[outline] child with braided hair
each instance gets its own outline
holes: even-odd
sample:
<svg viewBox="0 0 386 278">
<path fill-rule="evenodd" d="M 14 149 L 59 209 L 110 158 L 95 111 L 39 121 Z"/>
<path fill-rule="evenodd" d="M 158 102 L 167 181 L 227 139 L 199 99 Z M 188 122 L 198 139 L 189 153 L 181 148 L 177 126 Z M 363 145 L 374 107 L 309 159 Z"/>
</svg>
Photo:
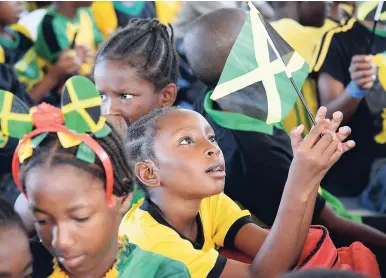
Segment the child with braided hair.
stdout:
<svg viewBox="0 0 386 278">
<path fill-rule="evenodd" d="M 155 19 L 133 19 L 126 27 L 116 33 L 102 44 L 97 54 L 94 75 L 95 83 L 102 96 L 102 109 L 104 114 L 111 114 L 124 119 L 128 125 L 151 112 L 154 108 L 171 107 L 175 101 L 177 93 L 176 81 L 178 69 L 178 59 L 174 44 L 173 28 L 169 36 L 167 27 Z"/>
<path fill-rule="evenodd" d="M 28 197 L 29 207 L 34 217 L 36 231 L 42 243 L 32 244 L 32 250 L 37 256 L 34 263 L 34 277 L 125 277 L 129 275 L 135 277 L 190 277 L 184 265 L 163 256 L 142 250 L 130 242 L 127 237 L 118 237 L 118 229 L 123 213 L 127 210 L 132 198 L 134 176 L 129 166 L 122 139 L 118 131 L 100 115 L 100 106 L 101 100 L 93 83 L 83 77 L 76 76 L 68 80 L 62 95 L 62 110 L 42 103 L 31 115 L 32 122 L 36 129 L 26 134 L 15 153 L 13 164 L 13 172 L 16 183 L 24 194 Z M 50 255 L 51 259 L 40 260 L 41 255 Z M 9 129 L 9 136 L 15 136 L 15 130 Z M 83 109 L 75 104 L 83 103 Z"/>
<path fill-rule="evenodd" d="M 4 199 L 0 198 L 0 273 L 0 277 L 22 277 L 24 278 L 31 277 L 32 273 L 32 257 L 29 246 L 27 233 L 18 214 L 13 209 Z"/>
<path fill-rule="evenodd" d="M 174 108 L 162 108 L 153 111 L 129 126 L 127 147 L 135 164 L 135 172 L 138 182 L 145 189 L 146 197 L 130 209 L 123 219 L 119 229 L 120 234 L 129 236 L 132 241 L 145 250 L 155 252 L 183 262 L 188 268 L 192 277 L 275 277 L 287 271 L 297 264 L 302 265 L 300 254 L 308 234 L 320 180 L 345 151 L 351 149 L 350 144 L 341 142 L 346 137 L 327 129 L 330 122 L 320 112 L 317 116 L 318 124 L 303 140 L 300 135 L 305 127 L 301 125 L 291 133 L 292 145 L 295 155 L 291 166 L 278 212 L 270 233 L 251 222 L 249 211 L 242 211 L 230 198 L 223 193 L 225 178 L 225 169 L 224 156 L 216 141 L 214 131 L 206 120 L 197 112 Z M 216 250 L 223 247 L 238 250 L 252 259 L 249 264 L 223 256 Z M 370 261 L 376 266 L 367 274 L 380 275 L 374 256 L 364 247 L 370 257 Z M 342 262 L 338 257 L 338 265 Z"/>
<path fill-rule="evenodd" d="M 132 19 L 126 27 L 118 31 L 102 44 L 97 54 L 95 63 L 94 76 L 96 87 L 101 93 L 103 114 L 117 118 L 116 122 L 125 122 L 129 125 L 156 108 L 169 107 L 175 103 L 177 95 L 176 81 L 178 70 L 178 57 L 175 46 L 173 30 L 170 25 L 170 35 L 166 26 L 162 24 L 156 19 Z M 134 203 L 143 196 L 142 190 L 136 189 L 133 198 Z"/>
</svg>

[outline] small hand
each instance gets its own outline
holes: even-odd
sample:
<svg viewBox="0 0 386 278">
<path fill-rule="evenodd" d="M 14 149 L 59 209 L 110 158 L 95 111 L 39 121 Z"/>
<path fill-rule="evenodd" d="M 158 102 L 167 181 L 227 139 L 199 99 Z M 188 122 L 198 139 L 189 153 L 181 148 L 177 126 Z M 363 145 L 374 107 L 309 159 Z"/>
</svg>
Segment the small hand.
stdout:
<svg viewBox="0 0 386 278">
<path fill-rule="evenodd" d="M 352 139 L 346 142 L 342 142 L 351 134 L 351 129 L 347 126 L 339 127 L 343 119 L 343 115 L 339 110 L 333 114 L 333 118 L 330 122 L 326 129 L 326 132 L 331 132 L 334 140 L 342 144 L 338 144 L 338 148 L 340 148 L 342 154 L 355 147 L 355 143 Z M 292 145 L 293 153 L 295 153 L 303 141 L 302 134 L 305 126 L 301 125 L 294 129 L 291 133 L 291 141 Z M 327 108 L 322 106 L 319 109 L 316 116 L 316 122 L 319 123 L 326 119 Z"/>
</svg>

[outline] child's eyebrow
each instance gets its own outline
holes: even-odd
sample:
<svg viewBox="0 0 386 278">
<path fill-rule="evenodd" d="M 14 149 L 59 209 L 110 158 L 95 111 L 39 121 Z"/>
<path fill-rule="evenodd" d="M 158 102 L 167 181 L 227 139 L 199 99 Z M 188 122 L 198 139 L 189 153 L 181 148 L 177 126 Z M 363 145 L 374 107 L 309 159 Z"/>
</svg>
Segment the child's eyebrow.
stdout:
<svg viewBox="0 0 386 278">
<path fill-rule="evenodd" d="M 171 134 L 174 134 L 172 135 L 177 134 L 184 130 L 193 129 L 197 127 L 195 126 L 186 126 L 181 128 L 180 128 L 175 131 Z"/>
<path fill-rule="evenodd" d="M 34 211 L 32 212 L 37 212 L 46 214 L 48 213 L 43 210 L 34 206 L 35 205 L 31 205 L 30 208 L 30 210 Z"/>
<path fill-rule="evenodd" d="M 80 205 L 77 205 L 73 207 L 68 210 L 70 212 L 80 209 L 85 208 L 89 207 L 88 206 L 83 204 L 78 204 Z"/>
</svg>

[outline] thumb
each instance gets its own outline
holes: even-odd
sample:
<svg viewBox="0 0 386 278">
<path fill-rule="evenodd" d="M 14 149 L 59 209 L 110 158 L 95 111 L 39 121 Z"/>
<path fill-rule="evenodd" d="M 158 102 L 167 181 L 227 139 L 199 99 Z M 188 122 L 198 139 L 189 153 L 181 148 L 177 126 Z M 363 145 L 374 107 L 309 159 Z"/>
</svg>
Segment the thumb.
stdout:
<svg viewBox="0 0 386 278">
<path fill-rule="evenodd" d="M 291 140 L 291 144 L 293 152 L 295 153 L 297 149 L 298 149 L 301 144 L 303 140 L 302 137 L 302 133 L 304 130 L 304 125 L 302 124 L 297 127 L 291 130 L 291 134 L 290 136 Z"/>
</svg>

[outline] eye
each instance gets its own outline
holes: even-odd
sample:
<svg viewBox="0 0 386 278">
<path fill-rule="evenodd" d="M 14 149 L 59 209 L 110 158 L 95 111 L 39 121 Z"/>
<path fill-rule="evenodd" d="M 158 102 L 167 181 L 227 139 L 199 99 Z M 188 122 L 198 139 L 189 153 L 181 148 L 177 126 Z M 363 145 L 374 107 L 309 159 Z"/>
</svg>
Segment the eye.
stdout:
<svg viewBox="0 0 386 278">
<path fill-rule="evenodd" d="M 217 143 L 215 136 L 216 135 L 210 135 L 212 136 L 208 136 L 210 137 L 208 138 L 210 142 L 215 143 Z"/>
<path fill-rule="evenodd" d="M 78 222 L 83 223 L 89 220 L 89 217 L 73 217 L 73 221 L 74 220 Z"/>
<path fill-rule="evenodd" d="M 105 94 L 101 93 L 100 92 L 100 96 L 103 102 L 104 101 L 108 98 L 107 97 Z"/>
<path fill-rule="evenodd" d="M 125 100 L 131 99 L 133 96 L 134 95 L 128 94 L 121 94 L 120 97 L 120 99 Z"/>
<path fill-rule="evenodd" d="M 180 145 L 188 145 L 194 143 L 193 139 L 190 137 L 185 137 L 180 141 Z"/>
<path fill-rule="evenodd" d="M 47 219 L 36 219 L 35 222 L 36 223 L 39 225 L 45 225 L 49 222 L 48 221 Z"/>
</svg>

